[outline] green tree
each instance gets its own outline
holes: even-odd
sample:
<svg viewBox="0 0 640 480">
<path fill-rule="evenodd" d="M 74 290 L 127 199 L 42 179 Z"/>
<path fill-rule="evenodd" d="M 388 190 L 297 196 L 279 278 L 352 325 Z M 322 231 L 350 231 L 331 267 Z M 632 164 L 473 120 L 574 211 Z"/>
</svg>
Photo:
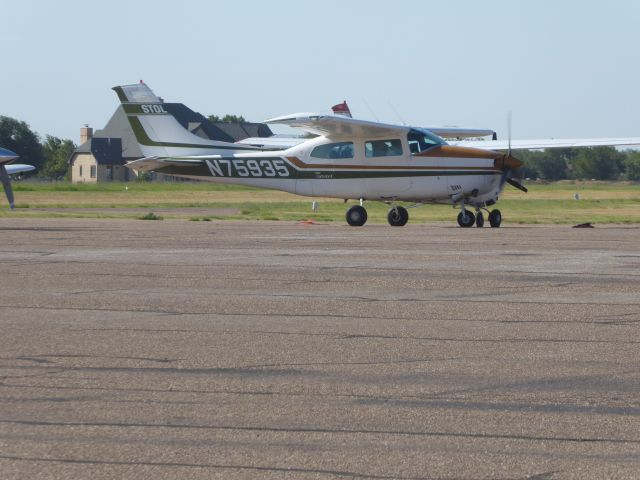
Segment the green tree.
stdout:
<svg viewBox="0 0 640 480">
<path fill-rule="evenodd" d="M 20 162 L 32 165 L 39 169 L 43 162 L 43 157 L 42 148 L 39 142 L 38 135 L 32 131 L 26 123 L 6 116 L 0 116 L 0 146 L 11 150 L 20 155 Z"/>
<path fill-rule="evenodd" d="M 571 161 L 572 176 L 575 178 L 584 179 L 611 180 L 617 179 L 623 169 L 623 162 L 625 155 L 612 147 L 596 147 L 592 148 L 585 148 L 579 149 L 578 153 Z"/>
<path fill-rule="evenodd" d="M 226 114 L 223 118 L 216 115 L 210 115 L 206 118 L 213 123 L 219 122 L 228 123 L 242 123 L 246 122 L 245 118 L 240 115 L 236 115 Z"/>
<path fill-rule="evenodd" d="M 571 158 L 575 155 L 573 149 L 550 149 L 543 151 L 519 151 L 515 153 L 516 158 L 521 159 L 525 165 L 525 169 L 524 173 L 525 177 L 540 178 L 551 181 L 556 180 L 560 180 L 568 178 L 568 170 L 567 165 Z"/>
<path fill-rule="evenodd" d="M 66 176 L 69 168 L 68 161 L 76 146 L 70 139 L 62 139 L 49 135 L 47 135 L 42 146 L 44 161 L 38 175 L 41 177 L 52 179 L 61 179 Z"/>
<path fill-rule="evenodd" d="M 537 165 L 537 161 L 540 156 L 543 155 L 543 152 L 535 151 L 530 151 L 524 150 L 520 151 L 514 152 L 514 156 L 519 160 L 521 160 L 524 164 L 522 168 L 523 170 L 523 177 L 536 179 L 537 178 L 541 178 L 541 175 L 538 170 Z"/>
<path fill-rule="evenodd" d="M 640 181 L 640 151 L 630 151 L 626 153 L 625 158 L 623 162 L 625 169 L 625 177 L 629 180 L 636 181 Z"/>
</svg>

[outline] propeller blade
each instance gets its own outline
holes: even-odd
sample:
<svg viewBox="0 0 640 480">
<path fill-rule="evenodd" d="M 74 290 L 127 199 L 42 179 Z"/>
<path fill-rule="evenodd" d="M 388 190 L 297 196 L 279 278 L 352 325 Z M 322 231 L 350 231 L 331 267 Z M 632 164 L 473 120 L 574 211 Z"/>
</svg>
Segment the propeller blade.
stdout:
<svg viewBox="0 0 640 480">
<path fill-rule="evenodd" d="M 0 165 L 0 179 L 4 187 L 5 192 L 11 209 L 15 208 L 13 191 L 8 173 L 4 165 Z"/>
<path fill-rule="evenodd" d="M 511 144 L 512 130 L 512 114 L 510 110 L 508 113 L 507 119 L 508 139 L 508 157 L 511 157 L 512 148 Z"/>
<path fill-rule="evenodd" d="M 514 187 L 526 193 L 528 192 L 528 189 L 525 187 L 523 185 L 512 178 L 507 178 L 506 181 L 508 183 Z"/>
</svg>

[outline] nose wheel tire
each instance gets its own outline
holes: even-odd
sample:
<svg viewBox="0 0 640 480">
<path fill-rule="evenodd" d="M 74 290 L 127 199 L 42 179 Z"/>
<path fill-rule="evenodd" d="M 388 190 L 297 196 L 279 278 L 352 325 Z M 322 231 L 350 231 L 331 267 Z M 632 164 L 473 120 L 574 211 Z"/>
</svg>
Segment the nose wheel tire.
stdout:
<svg viewBox="0 0 640 480">
<path fill-rule="evenodd" d="M 476 215 L 475 223 L 477 228 L 482 228 L 484 225 L 484 217 L 482 212 L 480 211 L 478 211 Z"/>
<path fill-rule="evenodd" d="M 388 222 L 391 226 L 396 226 L 400 227 L 405 225 L 408 221 L 409 217 L 408 211 L 404 208 L 400 206 L 389 209 L 387 218 Z"/>
<path fill-rule="evenodd" d="M 366 223 L 367 219 L 367 211 L 361 206 L 357 205 L 348 209 L 346 213 L 346 219 L 347 223 L 351 226 L 362 226 Z"/>
<path fill-rule="evenodd" d="M 458 215 L 457 219 L 459 226 L 464 228 L 468 228 L 473 226 L 475 222 L 475 217 L 473 213 L 467 210 L 462 210 Z"/>
<path fill-rule="evenodd" d="M 491 226 L 491 227 L 496 228 L 500 227 L 502 219 L 500 210 L 495 209 L 490 212 L 489 217 L 489 222 Z"/>
</svg>

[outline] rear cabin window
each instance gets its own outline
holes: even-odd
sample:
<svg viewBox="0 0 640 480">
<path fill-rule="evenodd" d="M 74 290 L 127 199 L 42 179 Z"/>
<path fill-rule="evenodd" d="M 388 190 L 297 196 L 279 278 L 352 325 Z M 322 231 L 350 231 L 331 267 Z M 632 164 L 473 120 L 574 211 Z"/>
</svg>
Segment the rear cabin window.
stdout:
<svg viewBox="0 0 640 480">
<path fill-rule="evenodd" d="M 383 140 L 369 141 L 365 142 L 365 157 L 375 157 L 398 156 L 403 155 L 402 148 L 400 139 L 392 139 L 390 140 Z"/>
<path fill-rule="evenodd" d="M 437 145 L 441 145 L 445 143 L 438 137 L 432 134 L 427 132 L 423 132 L 415 130 L 411 130 L 408 134 L 407 139 L 409 147 L 411 154 L 417 154 L 429 149 Z"/>
<path fill-rule="evenodd" d="M 334 143 L 321 145 L 314 148 L 311 153 L 311 156 L 315 158 L 330 159 L 346 159 L 354 157 L 354 147 L 352 142 L 342 142 L 338 143 Z"/>
</svg>

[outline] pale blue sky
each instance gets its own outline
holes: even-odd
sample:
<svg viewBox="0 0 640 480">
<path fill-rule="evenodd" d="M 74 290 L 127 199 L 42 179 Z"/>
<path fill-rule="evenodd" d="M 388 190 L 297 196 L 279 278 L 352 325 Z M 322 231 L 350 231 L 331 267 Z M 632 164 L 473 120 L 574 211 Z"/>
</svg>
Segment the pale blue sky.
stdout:
<svg viewBox="0 0 640 480">
<path fill-rule="evenodd" d="M 2 27 L 0 34 L 2 70 L 0 77 L 0 114 L 26 121 L 36 132 L 78 140 L 79 128 L 85 123 L 101 129 L 119 104 L 111 86 L 143 80 L 166 101 L 181 102 L 204 114 L 238 113 L 253 121 L 299 111 L 327 112 L 331 105 L 346 99 L 356 117 L 389 122 L 403 122 L 416 125 L 453 125 L 496 128 L 504 137 L 507 112 L 513 111 L 513 138 L 640 136 L 640 2 L 629 0 L 448 1 L 376 0 L 270 1 L 75 1 L 0 0 Z"/>
</svg>

